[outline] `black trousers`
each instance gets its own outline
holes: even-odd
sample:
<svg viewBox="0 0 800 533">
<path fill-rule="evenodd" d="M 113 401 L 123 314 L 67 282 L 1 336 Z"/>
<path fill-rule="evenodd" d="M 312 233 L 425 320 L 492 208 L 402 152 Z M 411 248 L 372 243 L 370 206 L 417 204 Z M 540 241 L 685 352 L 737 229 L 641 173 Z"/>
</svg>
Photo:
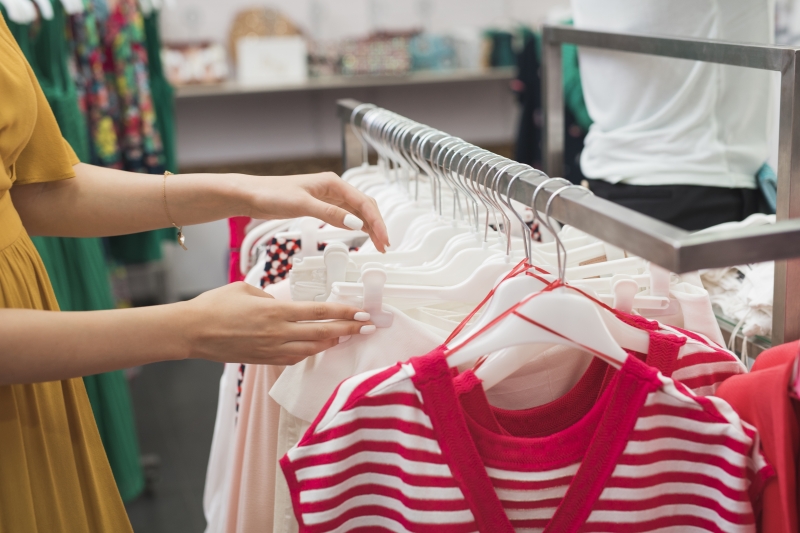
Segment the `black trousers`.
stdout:
<svg viewBox="0 0 800 533">
<path fill-rule="evenodd" d="M 660 185 L 648 186 L 621 184 L 613 184 L 600 180 L 588 180 L 590 189 L 595 195 L 686 230 L 698 230 L 726 222 L 739 221 L 756 212 L 764 212 L 765 205 L 758 189 L 748 189 L 682 185 Z"/>
</svg>

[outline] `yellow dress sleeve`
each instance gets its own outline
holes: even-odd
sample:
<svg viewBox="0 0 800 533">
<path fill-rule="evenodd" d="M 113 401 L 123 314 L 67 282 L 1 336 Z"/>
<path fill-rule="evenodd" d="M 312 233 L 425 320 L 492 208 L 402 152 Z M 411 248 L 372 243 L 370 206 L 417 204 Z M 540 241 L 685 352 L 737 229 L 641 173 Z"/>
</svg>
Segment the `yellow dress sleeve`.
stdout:
<svg viewBox="0 0 800 533">
<path fill-rule="evenodd" d="M 72 167 L 80 161 L 68 143 L 62 136 L 54 115 L 30 66 L 26 63 L 26 68 L 34 86 L 37 110 L 34 128 L 31 136 L 16 161 L 15 166 L 15 184 L 39 183 L 66 179 L 74 177 L 75 173 Z"/>
</svg>

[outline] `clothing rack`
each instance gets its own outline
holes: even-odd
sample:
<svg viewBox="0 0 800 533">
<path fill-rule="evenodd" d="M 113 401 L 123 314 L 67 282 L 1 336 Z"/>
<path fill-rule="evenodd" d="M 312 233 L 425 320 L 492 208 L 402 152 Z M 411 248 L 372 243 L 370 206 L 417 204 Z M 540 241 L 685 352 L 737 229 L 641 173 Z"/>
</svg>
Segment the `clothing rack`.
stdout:
<svg viewBox="0 0 800 533">
<path fill-rule="evenodd" d="M 706 234 L 693 234 L 619 205 L 591 195 L 569 190 L 553 199 L 551 211 L 556 219 L 676 273 L 683 273 L 704 269 L 800 257 L 800 219 L 783 219 L 772 225 L 729 230 Z M 362 162 L 355 157 L 362 152 L 359 142 L 351 130 L 350 125 L 359 126 L 369 107 L 356 100 L 344 99 L 338 101 L 338 113 L 343 129 L 343 155 L 345 168 L 351 168 Z M 773 320 L 775 329 L 780 323 L 789 325 L 773 332 L 772 343 L 776 344 L 800 338 L 800 305 L 794 305 L 782 294 L 778 297 L 779 284 L 776 276 L 776 294 Z M 530 205 L 534 190 L 545 179 L 532 170 L 516 179 L 510 192 L 510 198 L 526 205 Z M 437 163 L 448 169 L 463 168 L 475 156 L 456 154 L 449 158 L 438 158 Z M 443 132 L 423 140 L 419 149 L 425 159 L 430 162 L 433 147 L 445 137 L 451 137 Z M 562 184 L 552 183 L 544 186 L 536 200 L 536 208 L 542 213 L 552 192 L 560 188 Z M 507 191 L 509 181 L 519 169 L 512 169 L 502 173 L 498 180 L 497 191 Z M 784 267 L 783 274 L 787 277 L 800 273 L 800 269 Z M 402 140 L 405 149 L 410 149 L 411 139 L 406 135 Z M 779 316 L 777 307 L 778 301 L 785 307 Z M 784 281 L 782 291 L 794 286 Z M 785 192 L 779 180 L 779 197 Z M 776 262 L 776 270 L 780 271 L 781 262 Z M 800 261 L 786 261 L 793 266 Z M 782 153 L 781 162 L 787 157 Z"/>
<path fill-rule="evenodd" d="M 702 269 L 800 257 L 800 219 L 784 219 L 773 225 L 730 230 L 707 234 L 693 234 L 606 200 L 587 194 L 569 190 L 553 199 L 551 212 L 555 218 L 676 273 L 683 273 Z M 371 107 L 352 99 L 338 100 L 338 113 L 343 129 L 343 159 L 345 168 L 351 168 L 361 163 L 362 148 L 358 139 L 352 132 L 350 125 L 360 126 L 364 116 Z M 775 322 L 782 321 L 792 326 L 773 333 L 773 344 L 800 338 L 800 332 L 793 326 L 800 321 L 800 305 L 791 306 L 782 295 L 776 302 L 783 302 L 786 308 L 781 315 L 774 315 Z M 534 190 L 545 179 L 532 169 L 515 180 L 509 196 L 520 203 L 530 205 Z M 437 163 L 448 169 L 462 168 L 475 157 L 467 155 L 456 154 L 449 158 L 438 158 Z M 451 137 L 443 132 L 426 138 L 418 148 L 424 158 L 430 162 L 433 147 L 444 138 Z M 536 208 L 542 213 L 551 194 L 563 185 L 553 183 L 545 186 L 536 199 Z M 497 190 L 506 192 L 510 180 L 519 169 L 512 169 L 499 176 Z M 402 140 L 405 149 L 410 149 L 412 139 L 406 135 Z M 784 193 L 783 184 L 779 181 L 779 196 Z M 782 271 L 787 275 L 795 273 L 795 268 Z M 783 289 L 794 286 L 784 282 Z M 779 286 L 776 278 L 776 293 Z"/>
<path fill-rule="evenodd" d="M 800 289 L 800 260 L 785 261 L 798 257 L 797 227 L 800 214 L 800 130 L 800 48 L 703 40 L 588 31 L 564 26 L 544 26 L 543 31 L 543 76 L 544 148 L 545 172 L 553 176 L 563 175 L 564 105 L 562 85 L 562 44 L 574 44 L 580 46 L 707 62 L 772 71 L 781 72 L 777 208 L 777 223 L 757 236 L 744 230 L 728 232 L 704 239 L 681 231 L 672 253 L 677 260 L 674 268 L 660 262 L 661 254 L 645 255 L 629 250 L 676 272 L 772 260 L 776 260 L 773 308 L 772 343 L 779 344 L 800 338 Z M 707 255 L 721 254 L 715 260 Z M 680 253 L 681 248 L 687 252 L 686 257 Z"/>
</svg>

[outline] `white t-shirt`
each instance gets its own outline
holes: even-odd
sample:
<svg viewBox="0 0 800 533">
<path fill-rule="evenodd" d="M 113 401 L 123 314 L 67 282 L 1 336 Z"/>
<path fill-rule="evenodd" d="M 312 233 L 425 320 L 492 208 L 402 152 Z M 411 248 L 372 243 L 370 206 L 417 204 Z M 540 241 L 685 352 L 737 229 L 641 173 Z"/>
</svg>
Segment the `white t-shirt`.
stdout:
<svg viewBox="0 0 800 533">
<path fill-rule="evenodd" d="M 585 177 L 636 185 L 697 185 L 736 188 L 755 188 L 755 173 L 767 159 L 769 118 L 772 79 L 766 71 L 661 57 L 581 47 L 579 51 L 580 71 L 587 109 L 594 122 L 586 138 L 580 167 Z M 676 36 L 737 42 L 772 43 L 774 38 L 774 0 L 571 0 L 575 25 L 579 28 L 613 32 Z"/>
</svg>

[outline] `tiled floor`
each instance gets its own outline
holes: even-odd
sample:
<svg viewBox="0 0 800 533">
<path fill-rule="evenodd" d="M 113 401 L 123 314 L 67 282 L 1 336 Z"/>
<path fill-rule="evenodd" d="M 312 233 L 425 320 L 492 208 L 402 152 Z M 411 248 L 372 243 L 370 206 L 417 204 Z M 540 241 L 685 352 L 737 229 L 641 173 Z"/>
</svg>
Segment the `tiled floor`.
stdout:
<svg viewBox="0 0 800 533">
<path fill-rule="evenodd" d="M 205 527 L 202 505 L 203 488 L 215 417 L 219 380 L 223 365 L 204 361 L 187 361 L 159 363 L 145 366 L 140 374 L 132 380 L 131 385 L 142 455 L 155 454 L 160 458 L 159 479 L 154 483 L 152 493 L 126 505 L 135 533 L 202 533 Z"/>
</svg>

